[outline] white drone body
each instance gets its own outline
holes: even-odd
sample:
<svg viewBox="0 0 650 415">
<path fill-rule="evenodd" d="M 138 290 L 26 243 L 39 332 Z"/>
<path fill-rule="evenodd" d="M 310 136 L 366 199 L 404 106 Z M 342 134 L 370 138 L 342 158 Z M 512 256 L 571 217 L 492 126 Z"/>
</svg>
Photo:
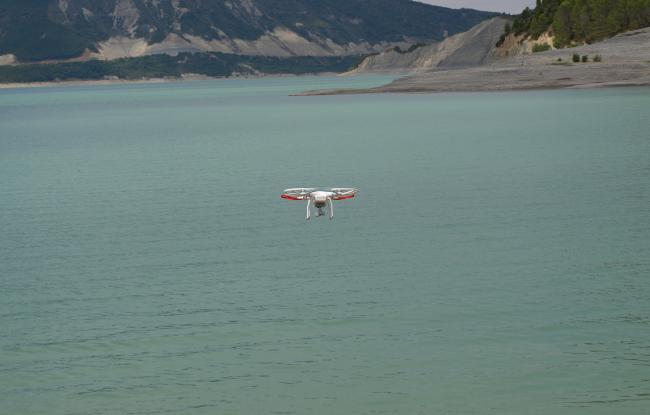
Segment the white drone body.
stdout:
<svg viewBox="0 0 650 415">
<path fill-rule="evenodd" d="M 306 218 L 308 221 L 311 217 L 311 209 L 312 203 L 316 210 L 316 217 L 325 216 L 324 208 L 329 207 L 329 220 L 333 219 L 334 214 L 333 209 L 333 201 L 353 198 L 359 189 L 351 188 L 330 188 L 321 190 L 317 188 L 294 188 L 290 189 L 286 189 L 280 197 L 290 200 L 307 200 L 307 213 Z"/>
</svg>

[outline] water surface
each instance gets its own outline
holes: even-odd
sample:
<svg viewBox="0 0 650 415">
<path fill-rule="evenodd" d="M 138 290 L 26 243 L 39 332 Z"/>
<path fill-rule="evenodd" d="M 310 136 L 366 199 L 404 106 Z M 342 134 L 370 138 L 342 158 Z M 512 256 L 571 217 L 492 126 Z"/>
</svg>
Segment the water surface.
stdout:
<svg viewBox="0 0 650 415">
<path fill-rule="evenodd" d="M 628 89 L 462 94 L 291 97 L 287 95 L 306 89 L 373 86 L 388 80 L 380 77 L 349 78 L 304 77 L 130 85 L 0 90 L 0 412 L 10 414 L 590 414 L 647 414 L 650 401 L 650 89 Z M 297 186 L 354 186 L 362 189 L 357 199 L 337 203 L 335 220 L 304 221 L 304 204 L 279 199 L 281 189 Z"/>
</svg>

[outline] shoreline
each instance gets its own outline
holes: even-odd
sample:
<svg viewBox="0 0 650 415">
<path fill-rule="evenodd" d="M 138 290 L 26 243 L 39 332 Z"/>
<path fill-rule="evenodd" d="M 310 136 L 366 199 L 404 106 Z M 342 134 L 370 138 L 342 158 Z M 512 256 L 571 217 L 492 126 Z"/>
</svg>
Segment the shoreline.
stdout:
<svg viewBox="0 0 650 415">
<path fill-rule="evenodd" d="M 360 95 L 386 93 L 402 93 L 415 94 L 465 92 L 493 92 L 571 89 L 589 89 L 619 87 L 639 87 L 650 86 L 650 61 L 642 63 L 603 64 L 595 63 L 557 66 L 551 64 L 520 67 L 508 65 L 495 65 L 479 67 L 440 70 L 404 76 L 388 84 L 372 88 L 352 89 L 347 88 L 335 89 L 311 90 L 290 94 L 290 96 L 299 96 Z M 0 83 L 0 90 L 89 86 L 158 84 L 207 80 L 250 80 L 266 78 L 278 78 L 312 76 L 342 76 L 336 73 L 324 72 L 305 74 L 263 74 L 247 76 L 213 77 L 193 74 L 176 78 L 118 79 L 86 80 L 74 80 L 16 83 Z"/>
<path fill-rule="evenodd" d="M 328 89 L 305 91 L 292 95 L 294 96 L 360 95 L 365 94 L 420 94 L 462 92 L 495 92 L 570 89 L 584 89 L 634 87 L 650 86 L 650 64 L 643 68 L 626 66 L 610 66 L 585 69 L 584 67 L 574 71 L 533 68 L 514 70 L 510 68 L 478 68 L 438 71 L 401 78 L 382 86 L 364 89 Z"/>
<path fill-rule="evenodd" d="M 36 82 L 14 83 L 0 83 L 0 90 L 5 89 L 37 88 L 50 87 L 82 86 L 112 85 L 129 84 L 155 84 L 179 81 L 183 81 L 182 77 L 178 79 L 154 78 L 149 79 L 133 80 L 72 80 L 58 81 Z"/>
<path fill-rule="evenodd" d="M 190 74 L 180 77 L 135 79 L 131 80 L 127 79 L 108 79 L 86 80 L 69 80 L 38 82 L 12 83 L 0 83 L 0 90 L 18 89 L 25 88 L 64 87 L 71 86 L 89 86 L 143 84 L 156 84 L 180 82 L 188 82 L 206 80 L 238 80 L 270 78 L 303 77 L 301 76 L 337 76 L 340 74 L 333 72 L 320 72 L 318 73 L 292 74 L 264 74 L 240 76 L 214 77 L 195 74 Z"/>
<path fill-rule="evenodd" d="M 589 89 L 635 87 L 650 87 L 650 64 L 647 69 L 640 72 L 643 76 L 626 79 L 615 79 L 603 80 L 585 79 L 581 80 L 569 76 L 552 79 L 548 78 L 535 79 L 530 73 L 522 73 L 506 82 L 489 82 L 489 68 L 470 68 L 431 72 L 427 77 L 432 78 L 438 75 L 434 82 L 414 82 L 420 75 L 402 77 L 384 86 L 357 89 L 351 88 L 312 90 L 289 94 L 296 97 L 311 96 L 384 94 L 394 94 L 398 93 L 415 94 L 454 93 L 525 91 L 568 89 Z M 0 83 L 0 90 L 43 88 L 59 88 L 83 86 L 133 85 L 158 84 L 207 80 L 250 80 L 266 78 L 278 78 L 312 76 L 341 76 L 335 73 L 317 73 L 315 74 L 272 74 L 253 76 L 214 77 L 204 76 L 194 76 L 175 78 L 153 78 L 132 80 L 122 79 L 88 80 L 75 80 L 17 83 Z M 452 80 L 447 78 L 459 76 L 467 79 L 459 81 L 458 79 Z M 529 75 L 528 79 L 518 79 L 522 75 Z"/>
</svg>

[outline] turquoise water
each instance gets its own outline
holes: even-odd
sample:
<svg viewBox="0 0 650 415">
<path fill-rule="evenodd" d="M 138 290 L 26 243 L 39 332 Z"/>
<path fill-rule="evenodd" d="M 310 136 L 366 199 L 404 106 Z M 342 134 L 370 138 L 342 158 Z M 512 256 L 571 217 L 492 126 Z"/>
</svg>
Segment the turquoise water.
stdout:
<svg viewBox="0 0 650 415">
<path fill-rule="evenodd" d="M 302 78 L 229 80 L 143 85 L 93 86 L 0 91 L 0 414 L 647 414 L 650 408 L 650 89 L 634 89 L 463 94 L 288 97 L 289 93 L 322 87 L 377 85 L 386 78 Z M 354 186 L 362 189 L 358 198 L 337 203 L 335 221 L 320 218 L 305 222 L 303 204 L 278 198 L 283 188 L 297 186 Z"/>
</svg>

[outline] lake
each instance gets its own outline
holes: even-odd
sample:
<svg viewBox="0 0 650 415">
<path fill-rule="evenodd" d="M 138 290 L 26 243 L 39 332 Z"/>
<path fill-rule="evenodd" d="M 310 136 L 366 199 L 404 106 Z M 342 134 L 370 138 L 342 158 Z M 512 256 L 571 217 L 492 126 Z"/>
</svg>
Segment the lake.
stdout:
<svg viewBox="0 0 650 415">
<path fill-rule="evenodd" d="M 300 77 L 0 90 L 0 413 L 15 414 L 647 414 L 650 401 L 650 88 L 489 93 L 292 97 L 288 94 L 310 89 L 373 86 L 388 82 L 388 77 L 370 76 L 356 78 Z M 280 199 L 283 188 L 305 186 L 358 187 L 358 198 L 337 202 L 334 221 L 321 217 L 305 222 L 305 204 Z"/>
</svg>

